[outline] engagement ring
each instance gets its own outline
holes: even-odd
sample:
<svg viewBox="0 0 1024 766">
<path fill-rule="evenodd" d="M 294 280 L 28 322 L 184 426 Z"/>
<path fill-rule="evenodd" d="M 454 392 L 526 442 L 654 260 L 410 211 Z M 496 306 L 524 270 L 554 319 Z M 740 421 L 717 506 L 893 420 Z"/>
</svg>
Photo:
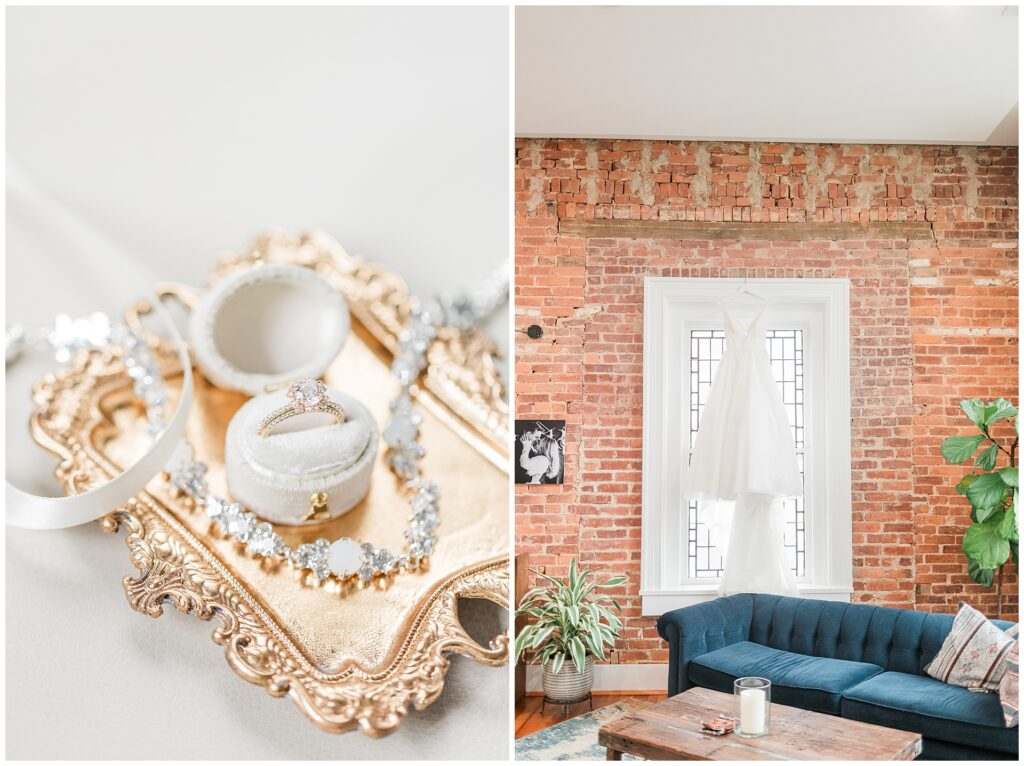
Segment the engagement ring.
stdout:
<svg viewBox="0 0 1024 766">
<path fill-rule="evenodd" d="M 267 416 L 260 424 L 257 430 L 257 434 L 262 437 L 268 436 L 271 431 L 280 423 L 296 415 L 313 412 L 320 412 L 332 415 L 341 423 L 346 422 L 346 415 L 344 409 L 328 397 L 326 387 L 322 381 L 310 379 L 304 379 L 292 384 L 289 388 L 287 394 L 292 403 L 278 409 Z"/>
</svg>

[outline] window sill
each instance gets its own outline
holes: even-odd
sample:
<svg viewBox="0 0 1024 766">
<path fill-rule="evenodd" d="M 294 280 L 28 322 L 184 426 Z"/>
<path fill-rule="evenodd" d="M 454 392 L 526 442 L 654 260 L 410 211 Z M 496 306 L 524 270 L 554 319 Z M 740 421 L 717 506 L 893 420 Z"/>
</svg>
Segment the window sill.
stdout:
<svg viewBox="0 0 1024 766">
<path fill-rule="evenodd" d="M 718 598 L 717 587 L 713 585 L 699 585 L 697 586 L 685 586 L 671 590 L 641 593 L 642 603 L 642 616 L 649 617 L 659 616 L 675 609 L 708 601 Z M 798 584 L 799 597 L 818 600 L 849 602 L 853 591 L 852 587 L 837 587 L 817 586 L 809 584 Z"/>
</svg>

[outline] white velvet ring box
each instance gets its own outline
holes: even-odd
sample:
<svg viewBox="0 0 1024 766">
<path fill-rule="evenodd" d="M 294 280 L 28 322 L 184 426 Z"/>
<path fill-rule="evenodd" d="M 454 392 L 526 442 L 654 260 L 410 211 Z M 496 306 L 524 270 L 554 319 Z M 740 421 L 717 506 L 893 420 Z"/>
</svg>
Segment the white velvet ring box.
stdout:
<svg viewBox="0 0 1024 766">
<path fill-rule="evenodd" d="M 332 415 L 312 411 L 289 418 L 278 425 L 266 436 L 258 436 L 257 429 L 266 416 L 289 403 L 285 390 L 255 396 L 239 409 L 228 425 L 225 448 L 225 466 L 229 492 L 234 499 L 262 518 L 275 523 L 292 524 L 320 523 L 326 518 L 336 518 L 354 507 L 368 492 L 380 438 L 377 425 L 367 408 L 355 398 L 329 387 L 328 396 L 345 410 L 346 422 L 339 424 Z M 319 493 L 327 494 L 326 514 L 316 519 L 305 520 L 311 510 L 311 497 Z"/>
</svg>

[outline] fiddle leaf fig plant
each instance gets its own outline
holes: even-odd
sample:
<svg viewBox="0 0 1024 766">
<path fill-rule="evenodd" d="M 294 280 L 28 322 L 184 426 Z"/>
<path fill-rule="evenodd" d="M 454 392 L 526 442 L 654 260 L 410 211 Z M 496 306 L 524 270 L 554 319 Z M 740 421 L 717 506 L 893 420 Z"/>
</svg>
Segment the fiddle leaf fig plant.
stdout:
<svg viewBox="0 0 1024 766">
<path fill-rule="evenodd" d="M 621 613 L 621 607 L 615 599 L 598 591 L 617 587 L 627 580 L 623 577 L 613 577 L 602 582 L 595 579 L 590 570 L 580 570 L 575 559 L 571 561 L 567 579 L 559 579 L 534 571 L 540 577 L 550 583 L 549 587 L 534 588 L 523 596 L 515 615 L 532 617 L 534 621 L 526 625 L 515 639 L 513 660 L 518 661 L 523 652 L 530 651 L 534 662 L 539 662 L 556 675 L 568 658 L 580 674 L 584 672 L 588 653 L 603 661 L 606 657 L 605 646 L 613 647 L 623 625 L 612 609 Z"/>
<path fill-rule="evenodd" d="M 965 532 L 962 547 L 968 561 L 968 575 L 986 587 L 992 587 L 998 574 L 998 599 L 1000 614 L 1002 610 L 1002 569 L 1010 558 L 1017 566 L 1019 537 L 1016 507 L 1018 488 L 1018 468 L 1016 464 L 1016 452 L 1019 440 L 1019 411 L 1007 400 L 1001 397 L 988 404 L 979 399 L 961 401 L 961 409 L 978 430 L 977 434 L 950 436 L 941 445 L 942 456 L 949 463 L 960 464 L 974 458 L 973 469 L 958 482 L 955 489 L 970 502 L 972 523 Z M 994 423 L 1013 417 L 1015 429 L 1012 443 L 992 437 L 991 430 Z M 1000 461 L 1000 452 L 1006 457 Z"/>
</svg>

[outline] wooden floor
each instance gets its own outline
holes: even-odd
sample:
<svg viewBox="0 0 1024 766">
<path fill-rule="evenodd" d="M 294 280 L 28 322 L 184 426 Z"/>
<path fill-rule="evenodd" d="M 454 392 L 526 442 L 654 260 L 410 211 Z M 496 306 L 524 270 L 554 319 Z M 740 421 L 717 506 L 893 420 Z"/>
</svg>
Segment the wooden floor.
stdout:
<svg viewBox="0 0 1024 766">
<path fill-rule="evenodd" d="M 574 705 L 569 708 L 567 716 L 563 717 L 561 706 L 548 704 L 544 706 L 544 714 L 541 715 L 542 696 L 528 696 L 516 706 L 515 727 L 515 737 L 519 738 L 536 732 L 576 716 L 590 712 L 590 705 L 585 702 Z M 654 694 L 642 692 L 623 692 L 619 693 L 594 693 L 593 698 L 593 708 L 596 709 L 630 697 L 646 701 L 657 702 L 668 698 L 666 693 Z"/>
</svg>

